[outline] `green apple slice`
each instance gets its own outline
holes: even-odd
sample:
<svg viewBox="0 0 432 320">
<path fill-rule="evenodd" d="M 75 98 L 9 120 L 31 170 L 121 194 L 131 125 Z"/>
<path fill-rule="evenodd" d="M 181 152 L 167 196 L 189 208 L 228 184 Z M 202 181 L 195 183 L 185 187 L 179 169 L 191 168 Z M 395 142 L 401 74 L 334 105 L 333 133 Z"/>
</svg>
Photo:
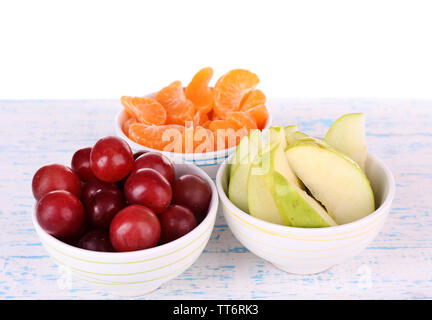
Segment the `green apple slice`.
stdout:
<svg viewBox="0 0 432 320">
<path fill-rule="evenodd" d="M 298 131 L 298 126 L 296 125 L 287 125 L 289 126 L 285 126 L 284 129 L 285 135 L 286 137 L 295 132 Z"/>
<path fill-rule="evenodd" d="M 302 182 L 293 171 L 289 165 L 285 155 L 284 150 L 282 146 L 284 144 L 280 144 L 274 146 L 270 152 L 266 153 L 263 157 L 268 156 L 270 157 L 269 162 L 271 166 L 274 170 L 278 172 L 291 184 L 299 188 L 300 189 L 304 190 L 304 185 Z"/>
<path fill-rule="evenodd" d="M 247 213 L 249 213 L 247 193 L 246 191 L 247 189 L 249 174 L 250 166 L 242 164 L 238 166 L 230 180 L 228 190 L 228 196 L 231 202 L 241 210 Z"/>
<path fill-rule="evenodd" d="M 346 155 L 359 164 L 360 168 L 365 169 L 365 164 L 367 156 L 366 146 L 365 123 L 365 117 L 363 113 L 349 113 L 351 114 L 346 114 L 337 119 L 332 125 L 325 136 L 324 141 L 326 142 L 338 151 Z"/>
<path fill-rule="evenodd" d="M 269 139 L 268 144 L 272 146 L 274 145 L 281 144 L 283 149 L 284 148 L 286 147 L 285 129 L 281 126 L 273 126 L 269 128 L 268 134 Z"/>
<path fill-rule="evenodd" d="M 289 146 L 296 142 L 297 140 L 308 139 L 315 139 L 302 132 L 298 131 L 294 131 L 292 132 L 286 133 L 286 142 L 287 146 Z"/>
<path fill-rule="evenodd" d="M 295 132 L 298 131 L 298 126 L 296 125 L 288 125 L 284 127 L 284 130 L 286 134 L 291 132 Z"/>
<path fill-rule="evenodd" d="M 255 158 L 262 148 L 262 136 L 261 131 L 255 130 L 250 133 L 248 137 L 244 137 L 240 142 L 235 154 L 232 158 L 236 158 L 236 162 L 231 164 L 231 168 L 230 179 L 228 189 L 228 196 L 231 202 L 244 212 L 249 213 L 247 194 L 247 187 L 250 168 L 252 165 Z"/>
<path fill-rule="evenodd" d="M 329 147 L 326 147 L 325 143 L 317 143 L 313 141 L 302 141 L 300 140 L 286 150 L 285 154 L 289 164 L 294 172 L 311 192 L 314 198 L 320 202 L 327 210 L 331 217 L 339 224 L 345 224 L 359 219 L 366 216 L 374 211 L 375 209 L 373 192 L 368 179 L 357 163 L 344 155 Z"/>
<path fill-rule="evenodd" d="M 274 126 L 269 128 L 269 142 L 266 147 L 269 152 L 264 153 L 263 157 L 269 156 L 273 157 L 271 159 L 273 167 L 278 168 L 279 172 L 291 183 L 304 190 L 304 185 L 300 180 L 295 174 L 289 166 L 284 154 L 284 150 L 287 146 L 286 137 L 285 135 L 287 130 L 287 127 L 284 128 L 280 126 Z M 294 129 L 294 126 L 289 126 L 289 128 Z"/>
<path fill-rule="evenodd" d="M 323 207 L 314 199 L 304 191 L 293 185 L 288 182 L 287 179 L 277 172 L 273 172 L 273 187 L 272 189 L 275 201 L 279 211 L 286 225 L 290 225 L 295 227 L 314 228 L 336 226 L 336 222 L 332 219 Z"/>
<path fill-rule="evenodd" d="M 285 224 L 279 211 L 272 194 L 271 190 L 268 186 L 268 178 L 266 177 L 269 173 L 268 168 L 268 164 L 263 164 L 262 156 L 258 156 L 256 163 L 253 164 L 250 169 L 247 185 L 247 192 L 248 206 L 250 215 L 262 220 L 272 223 L 283 225 Z M 262 168 L 267 167 L 267 170 Z"/>
<path fill-rule="evenodd" d="M 262 143 L 263 139 L 262 134 L 260 130 L 252 130 L 249 135 L 242 138 L 237 146 L 233 157 L 231 161 L 230 168 L 230 177 L 232 177 L 234 172 L 241 162 L 248 162 L 253 160 L 258 152 L 262 147 Z M 245 157 L 248 156 L 248 158 Z"/>
<path fill-rule="evenodd" d="M 248 136 L 244 136 L 240 141 L 235 150 L 234 155 L 231 161 L 230 168 L 230 176 L 231 178 L 240 161 L 241 155 L 248 151 L 248 147 L 249 141 Z"/>
</svg>

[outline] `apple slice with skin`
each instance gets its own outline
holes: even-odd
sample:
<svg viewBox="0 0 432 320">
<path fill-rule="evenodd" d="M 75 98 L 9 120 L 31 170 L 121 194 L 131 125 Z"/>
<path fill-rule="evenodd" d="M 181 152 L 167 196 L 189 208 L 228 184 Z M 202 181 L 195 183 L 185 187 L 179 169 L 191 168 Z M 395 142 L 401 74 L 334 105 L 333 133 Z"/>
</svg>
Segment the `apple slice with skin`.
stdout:
<svg viewBox="0 0 432 320">
<path fill-rule="evenodd" d="M 291 133 L 298 131 L 298 126 L 296 125 L 289 125 L 284 127 L 285 134 L 286 136 L 290 134 Z"/>
<path fill-rule="evenodd" d="M 247 190 L 249 175 L 250 166 L 243 164 L 238 166 L 230 180 L 228 190 L 228 196 L 231 202 L 241 210 L 247 213 L 249 213 L 248 203 Z"/>
<path fill-rule="evenodd" d="M 241 155 L 243 153 L 248 151 L 248 147 L 247 145 L 249 142 L 248 136 L 244 136 L 240 141 L 235 150 L 234 155 L 231 161 L 230 166 L 230 176 L 231 178 L 240 161 Z M 244 151 L 242 153 L 242 150 L 246 150 Z"/>
<path fill-rule="evenodd" d="M 304 191 L 293 185 L 288 182 L 287 179 L 277 172 L 273 173 L 272 182 L 273 186 L 272 191 L 278 209 L 286 225 L 290 225 L 295 227 L 314 228 L 336 226 L 336 223 L 318 202 Z"/>
<path fill-rule="evenodd" d="M 257 157 L 250 169 L 247 185 L 247 194 L 249 213 L 253 216 L 259 219 L 272 223 L 283 225 L 285 224 L 279 211 L 272 194 L 271 190 L 268 186 L 268 178 L 265 177 L 269 174 L 269 163 L 263 163 L 263 159 L 269 160 L 270 158 L 264 154 L 264 156 L 257 156 Z"/>
<path fill-rule="evenodd" d="M 289 165 L 281 146 L 272 149 L 269 154 L 270 158 L 269 163 L 269 173 L 266 178 L 277 207 L 280 214 L 285 224 L 296 227 L 311 227 L 309 228 L 336 226 L 335 221 L 329 216 L 324 208 L 314 199 L 303 190 L 304 186 L 300 181 L 301 187 L 298 183 L 299 179 L 293 172 Z"/>
<path fill-rule="evenodd" d="M 272 168 L 276 168 L 274 170 L 278 172 L 291 184 L 302 190 L 306 189 L 305 188 L 302 182 L 293 171 L 290 167 L 281 144 L 273 148 L 269 154 L 271 158 L 270 161 Z"/>
<path fill-rule="evenodd" d="M 263 138 L 260 130 L 252 130 L 249 135 L 242 138 L 237 146 L 233 157 L 231 161 L 230 168 L 230 177 L 232 177 L 234 172 L 241 162 L 245 162 L 252 161 L 255 157 L 258 151 L 262 148 L 262 144 Z M 248 156 L 248 158 L 244 157 Z"/>
<path fill-rule="evenodd" d="M 282 126 L 272 126 L 271 128 L 270 126 L 268 133 L 268 137 L 269 139 L 268 144 L 271 145 L 281 144 L 282 148 L 284 149 L 286 146 L 285 130 L 284 129 Z"/>
<path fill-rule="evenodd" d="M 321 142 L 321 140 L 319 140 L 310 136 L 303 132 L 299 131 L 297 125 L 291 125 L 284 128 L 285 134 L 286 143 L 286 147 L 288 147 L 297 141 L 301 140 L 312 141 L 317 141 Z"/>
<path fill-rule="evenodd" d="M 261 151 L 262 145 L 262 136 L 261 131 L 255 130 L 241 140 L 238 147 L 239 153 L 236 148 L 236 153 L 233 157 L 237 157 L 234 169 L 230 174 L 230 178 L 228 190 L 228 196 L 231 202 L 244 212 L 249 213 L 248 205 L 247 192 L 246 193 L 248 182 L 249 172 L 254 160 L 259 152 Z M 233 168 L 233 164 L 231 164 L 231 168 Z"/>
<path fill-rule="evenodd" d="M 364 170 L 367 156 L 365 128 L 365 115 L 362 113 L 350 113 L 342 116 L 333 123 L 325 136 L 324 141 L 340 152 L 351 158 L 353 160 Z"/>
<path fill-rule="evenodd" d="M 248 198 L 251 215 L 264 220 L 274 223 L 297 227 L 325 227 L 337 225 L 329 215 L 328 215 L 324 208 L 304 191 L 291 182 L 291 172 L 281 146 L 275 145 L 264 153 L 261 159 L 261 168 L 252 167 L 249 179 L 248 190 L 249 196 Z M 255 174 L 252 169 L 256 169 Z"/>
<path fill-rule="evenodd" d="M 286 140 L 287 146 L 289 146 L 293 144 L 295 142 L 302 139 L 315 139 L 302 132 L 298 131 L 294 131 L 287 134 L 286 135 Z"/>
<path fill-rule="evenodd" d="M 312 141 L 303 141 L 299 140 L 286 150 L 285 154 L 289 164 L 292 169 L 309 190 L 315 199 L 319 201 L 327 210 L 330 216 L 339 224 L 349 223 L 364 217 L 373 212 L 375 209 L 373 192 L 368 179 L 357 163 L 346 156 L 329 147 L 324 143 L 319 143 Z"/>
<path fill-rule="evenodd" d="M 274 154 L 278 155 L 272 158 L 272 161 L 276 161 L 278 163 L 273 163 L 273 166 L 279 169 L 281 174 L 284 175 L 287 180 L 301 189 L 304 190 L 304 186 L 300 179 L 297 177 L 290 167 L 284 156 L 284 150 L 287 146 L 286 135 L 287 127 L 284 128 L 280 126 L 275 126 L 270 128 L 269 136 L 270 138 L 270 143 L 268 148 L 274 147 L 274 151 L 272 148 L 272 153 L 267 153 L 267 155 Z M 293 125 L 288 127 L 294 129 Z"/>
</svg>

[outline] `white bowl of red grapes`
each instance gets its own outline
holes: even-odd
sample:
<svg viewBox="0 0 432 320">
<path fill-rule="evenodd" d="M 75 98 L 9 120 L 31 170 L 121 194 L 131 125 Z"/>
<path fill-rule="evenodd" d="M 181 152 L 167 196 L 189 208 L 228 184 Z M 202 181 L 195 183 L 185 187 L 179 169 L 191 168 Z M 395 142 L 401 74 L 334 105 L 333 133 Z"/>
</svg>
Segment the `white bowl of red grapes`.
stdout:
<svg viewBox="0 0 432 320">
<path fill-rule="evenodd" d="M 213 182 L 203 170 L 192 164 L 174 163 L 161 153 L 141 151 L 133 153 L 127 142 L 118 137 L 108 136 L 98 140 L 93 147 L 80 148 L 73 155 L 70 167 L 60 164 L 48 164 L 37 170 L 32 181 L 32 189 L 36 202 L 33 218 L 33 223 L 43 245 L 57 264 L 75 281 L 82 280 L 103 290 L 125 296 L 137 296 L 155 290 L 163 283 L 175 277 L 192 265 L 202 252 L 207 243 L 213 228 L 218 206 L 218 196 Z"/>
</svg>

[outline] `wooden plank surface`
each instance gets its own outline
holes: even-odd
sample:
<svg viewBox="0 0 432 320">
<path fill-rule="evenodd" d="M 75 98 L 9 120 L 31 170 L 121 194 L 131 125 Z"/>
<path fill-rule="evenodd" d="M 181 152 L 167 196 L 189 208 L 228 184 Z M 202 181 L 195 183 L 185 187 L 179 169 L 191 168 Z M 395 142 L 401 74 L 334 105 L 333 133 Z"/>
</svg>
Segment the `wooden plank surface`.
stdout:
<svg viewBox="0 0 432 320">
<path fill-rule="evenodd" d="M 234 238 L 220 212 L 211 238 L 204 252 L 192 267 L 142 299 L 320 299 L 344 298 L 353 299 L 432 299 L 432 293 L 432 101 L 354 99 L 322 100 L 270 100 L 269 105 L 275 124 L 298 124 L 301 130 L 316 136 L 323 136 L 331 123 L 340 115 L 350 112 L 365 112 L 367 117 L 367 134 L 368 150 L 383 159 L 393 171 L 396 181 L 396 194 L 390 214 L 381 232 L 368 248 L 359 255 L 318 275 L 306 276 L 287 274 L 249 252 Z M 48 163 L 69 163 L 74 151 L 79 148 L 92 145 L 100 136 L 114 135 L 114 116 L 121 106 L 117 100 L 81 100 L 33 101 L 0 101 L 0 299 L 110 299 L 116 297 L 89 289 L 85 284 L 73 283 L 72 287 L 64 287 L 59 279 L 61 271 L 49 257 L 43 248 L 32 226 L 30 215 L 34 202 L 31 192 L 31 179 L 37 168 Z"/>
</svg>

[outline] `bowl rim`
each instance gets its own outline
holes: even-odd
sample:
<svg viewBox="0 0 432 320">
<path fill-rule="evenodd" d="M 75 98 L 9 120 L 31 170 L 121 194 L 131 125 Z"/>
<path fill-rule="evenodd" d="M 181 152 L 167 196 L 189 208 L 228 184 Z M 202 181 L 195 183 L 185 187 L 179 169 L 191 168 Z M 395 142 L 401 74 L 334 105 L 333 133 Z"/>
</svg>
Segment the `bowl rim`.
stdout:
<svg viewBox="0 0 432 320">
<path fill-rule="evenodd" d="M 183 153 L 166 151 L 150 148 L 137 143 L 129 138 L 123 131 L 120 122 L 120 117 L 126 112 L 123 108 L 118 111 L 115 117 L 114 123 L 115 127 L 115 131 L 117 135 L 127 141 L 130 146 L 134 146 L 133 150 L 134 149 L 141 150 L 139 149 L 145 150 L 159 152 L 165 155 L 177 158 L 181 158 L 183 157 L 189 159 L 193 158 L 198 161 L 207 161 L 214 160 L 220 157 L 225 155 L 224 160 L 226 155 L 235 152 L 236 146 L 226 149 L 208 152 L 196 153 Z M 269 111 L 267 122 L 263 129 L 261 131 L 268 129 L 272 123 L 272 117 Z M 199 159 L 204 157 L 208 157 L 208 159 Z"/>
<path fill-rule="evenodd" d="M 389 186 L 389 189 L 387 194 L 378 208 L 368 215 L 362 218 L 352 222 L 340 225 L 320 228 L 304 228 L 281 225 L 265 221 L 254 217 L 240 209 L 231 202 L 225 192 L 222 186 L 222 176 L 227 169 L 233 155 L 229 157 L 222 163 L 218 169 L 216 177 L 216 187 L 218 191 L 222 206 L 229 206 L 229 210 L 234 210 L 241 218 L 247 220 L 252 225 L 285 234 L 289 233 L 293 233 L 304 236 L 322 236 L 328 234 L 334 235 L 333 232 L 340 231 L 353 231 L 349 229 L 357 226 L 359 227 L 364 223 L 375 218 L 385 212 L 386 208 L 390 207 L 395 195 L 395 181 L 392 172 L 382 160 L 370 153 L 368 153 L 368 157 L 378 164 L 379 168 L 383 171 Z M 257 230 L 259 232 L 263 231 Z"/>
<path fill-rule="evenodd" d="M 53 245 L 55 250 L 62 248 L 67 252 L 75 253 L 78 256 L 91 256 L 99 258 L 117 258 L 131 260 L 141 255 L 156 255 L 166 251 L 174 250 L 185 241 L 192 242 L 192 240 L 200 237 L 207 232 L 207 229 L 212 229 L 211 220 L 213 220 L 213 225 L 218 211 L 219 199 L 216 187 L 214 181 L 206 174 L 204 170 L 193 164 L 189 163 L 183 163 L 174 165 L 191 166 L 200 173 L 199 176 L 205 179 L 210 186 L 212 192 L 212 196 L 206 217 L 192 230 L 176 240 L 150 248 L 139 250 L 124 252 L 108 252 L 94 251 L 76 247 L 60 240 L 46 232 L 39 224 L 36 217 L 36 212 L 37 200 L 34 204 L 31 215 L 33 225 L 39 238 L 41 238 L 39 233 L 41 233 L 48 238 Z M 47 242 L 40 239 L 38 239 L 42 242 Z"/>
</svg>

